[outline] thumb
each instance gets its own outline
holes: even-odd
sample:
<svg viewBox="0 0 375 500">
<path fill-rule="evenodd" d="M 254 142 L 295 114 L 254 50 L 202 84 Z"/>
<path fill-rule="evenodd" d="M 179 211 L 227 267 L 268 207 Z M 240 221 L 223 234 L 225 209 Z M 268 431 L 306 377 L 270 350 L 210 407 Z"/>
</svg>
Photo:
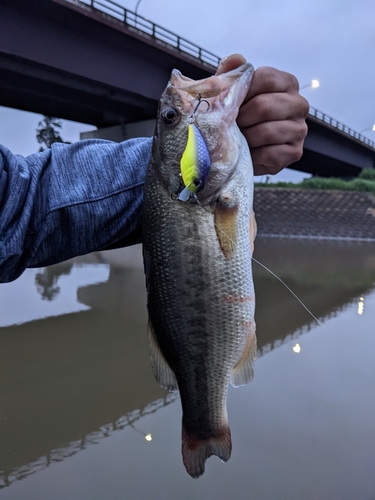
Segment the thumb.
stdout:
<svg viewBox="0 0 375 500">
<path fill-rule="evenodd" d="M 227 57 L 223 58 L 220 62 L 215 75 L 219 75 L 233 70 L 245 63 L 246 63 L 246 59 L 240 54 L 234 54 Z"/>
</svg>

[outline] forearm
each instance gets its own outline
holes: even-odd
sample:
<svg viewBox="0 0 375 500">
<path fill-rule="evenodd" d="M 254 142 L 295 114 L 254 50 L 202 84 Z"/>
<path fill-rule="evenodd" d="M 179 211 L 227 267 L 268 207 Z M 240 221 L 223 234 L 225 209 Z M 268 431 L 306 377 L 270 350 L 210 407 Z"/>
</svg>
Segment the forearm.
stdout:
<svg viewBox="0 0 375 500">
<path fill-rule="evenodd" d="M 11 153 L 0 145 L 0 282 L 10 281 L 18 277 L 26 267 L 36 267 L 53 264 L 73 257 L 111 246 L 120 241 L 122 246 L 140 241 L 140 232 L 144 177 L 151 150 L 151 139 L 137 139 L 118 144 L 107 141 L 82 141 L 71 145 L 54 144 L 50 150 L 24 158 Z"/>
</svg>

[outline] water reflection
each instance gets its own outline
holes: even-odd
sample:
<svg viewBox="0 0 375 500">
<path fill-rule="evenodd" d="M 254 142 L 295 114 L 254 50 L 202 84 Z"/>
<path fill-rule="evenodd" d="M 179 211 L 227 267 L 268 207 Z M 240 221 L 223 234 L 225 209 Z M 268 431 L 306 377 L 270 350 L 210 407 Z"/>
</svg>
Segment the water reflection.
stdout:
<svg viewBox="0 0 375 500">
<path fill-rule="evenodd" d="M 60 264 L 59 266 L 50 266 L 45 268 L 41 271 L 36 274 L 35 278 L 35 282 L 37 290 L 41 296 L 42 299 L 47 300 L 51 300 L 55 299 L 60 292 L 60 287 L 56 285 L 60 277 L 60 276 L 64 276 L 69 275 L 74 265 L 72 261 L 68 261 L 68 262 Z"/>
<path fill-rule="evenodd" d="M 48 449 L 47 453 L 40 456 L 34 460 L 20 466 L 16 466 L 9 470 L 1 470 L 0 481 L 0 489 L 11 485 L 12 481 L 23 479 L 30 475 L 42 470 L 54 463 L 59 462 L 70 457 L 105 438 L 110 437 L 114 432 L 122 430 L 128 427 L 141 434 L 146 441 L 152 441 L 152 435 L 144 432 L 137 428 L 137 422 L 145 416 L 150 415 L 174 402 L 178 397 L 178 393 L 169 393 L 163 397 L 152 402 L 140 409 L 134 410 L 112 422 L 102 425 L 99 429 L 83 435 L 82 438 L 67 443 L 63 442 L 61 447 Z M 27 446 L 28 442 L 22 442 L 23 446 Z"/>
<path fill-rule="evenodd" d="M 374 243 L 281 239 L 258 238 L 254 256 L 284 280 L 320 321 L 331 318 L 373 290 L 375 282 L 375 248 Z M 287 292 L 284 286 L 262 268 L 253 263 L 256 298 L 256 309 L 257 331 L 259 356 L 293 338 L 298 338 L 300 334 L 310 329 L 316 322 L 291 294 Z"/>
<path fill-rule="evenodd" d="M 364 311 L 364 297 L 360 297 L 358 304 L 358 309 L 357 311 L 359 315 L 362 315 Z"/>
<path fill-rule="evenodd" d="M 86 306 L 86 310 L 0 328 L 0 344 L 2 375 L 0 381 L 1 406 L 0 411 L 0 472 L 4 485 L 72 455 L 118 430 L 130 426 L 142 433 L 143 437 L 152 436 L 148 429 L 137 429 L 141 418 L 170 404 L 178 396 L 164 392 L 154 381 L 148 356 L 144 278 L 139 249 L 95 254 L 40 271 L 36 284 L 42 298 L 57 298 L 59 278 L 73 272 L 74 266 L 94 263 L 110 268 L 107 282 L 88 284 L 73 288 L 79 302 Z M 322 321 L 354 303 L 362 303 L 375 284 L 375 245 L 365 244 L 258 239 L 255 257 L 280 276 Z M 312 326 L 314 321 L 289 292 L 261 268 L 254 265 L 257 306 L 256 316 L 259 352 L 260 357 L 292 338 L 297 338 Z M 301 345 L 295 341 L 293 351 L 297 354 L 303 351 Z"/>
<path fill-rule="evenodd" d="M 0 327 L 24 323 L 53 316 L 58 316 L 89 309 L 88 307 L 77 301 L 77 290 L 78 288 L 99 282 L 104 282 L 108 280 L 110 266 L 93 262 L 80 263 L 75 261 L 68 275 L 61 273 L 58 282 L 59 293 L 55 295 L 53 300 L 43 300 L 35 284 L 35 275 L 42 273 L 37 269 L 31 269 L 24 273 L 19 279 L 14 282 L 3 285 L 0 284 Z"/>
<path fill-rule="evenodd" d="M 294 348 L 292 348 L 295 353 L 299 354 L 301 351 L 301 347 L 299 343 L 297 343 L 292 347 Z"/>
</svg>

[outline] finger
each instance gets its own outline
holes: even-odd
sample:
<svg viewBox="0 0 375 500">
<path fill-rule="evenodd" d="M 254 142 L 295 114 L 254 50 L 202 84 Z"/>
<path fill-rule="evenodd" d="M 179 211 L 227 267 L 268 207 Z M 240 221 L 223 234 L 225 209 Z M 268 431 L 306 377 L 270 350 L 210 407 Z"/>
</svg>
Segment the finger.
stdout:
<svg viewBox="0 0 375 500">
<path fill-rule="evenodd" d="M 237 124 L 241 129 L 249 127 L 262 122 L 295 119 L 305 119 L 309 110 L 309 104 L 307 100 L 298 94 L 280 93 L 266 93 L 256 95 L 241 106 L 237 120 Z"/>
<path fill-rule="evenodd" d="M 298 93 L 299 89 L 299 83 L 296 77 L 292 74 L 269 67 L 259 67 L 254 73 L 248 94 L 245 100 L 246 101 L 259 94 L 266 93 L 272 93 L 287 92 Z"/>
<path fill-rule="evenodd" d="M 220 62 L 216 72 L 216 75 L 222 74 L 233 70 L 245 63 L 246 63 L 246 59 L 240 54 L 234 54 L 222 59 Z"/>
<path fill-rule="evenodd" d="M 250 148 L 257 148 L 270 145 L 294 144 L 299 143 L 303 144 L 304 139 L 307 134 L 307 126 L 305 120 L 303 118 L 296 120 L 287 120 L 264 122 L 242 130 L 242 132 L 246 139 Z"/>
<path fill-rule="evenodd" d="M 285 144 L 281 145 L 273 145 L 257 148 L 253 148 L 251 151 L 252 161 L 253 159 L 254 175 L 260 175 L 269 174 L 274 175 L 281 171 L 284 168 L 299 160 L 301 158 L 303 151 L 302 145 L 298 144 Z"/>
</svg>

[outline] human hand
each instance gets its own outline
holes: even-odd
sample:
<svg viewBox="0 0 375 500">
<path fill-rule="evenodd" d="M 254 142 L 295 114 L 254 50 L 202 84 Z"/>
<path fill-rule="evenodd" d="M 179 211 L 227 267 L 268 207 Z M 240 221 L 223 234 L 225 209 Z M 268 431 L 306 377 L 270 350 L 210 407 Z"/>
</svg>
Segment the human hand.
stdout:
<svg viewBox="0 0 375 500">
<path fill-rule="evenodd" d="M 270 67 L 260 67 L 254 73 L 249 91 L 240 108 L 237 122 L 250 147 L 255 175 L 270 174 L 275 174 L 292 163 L 297 161 L 302 157 L 304 139 L 307 133 L 307 126 L 305 120 L 309 110 L 309 102 L 299 94 L 299 84 L 297 78 L 290 74 Z M 242 55 L 236 54 L 222 60 L 216 74 L 224 73 L 236 68 L 246 62 Z"/>
</svg>

